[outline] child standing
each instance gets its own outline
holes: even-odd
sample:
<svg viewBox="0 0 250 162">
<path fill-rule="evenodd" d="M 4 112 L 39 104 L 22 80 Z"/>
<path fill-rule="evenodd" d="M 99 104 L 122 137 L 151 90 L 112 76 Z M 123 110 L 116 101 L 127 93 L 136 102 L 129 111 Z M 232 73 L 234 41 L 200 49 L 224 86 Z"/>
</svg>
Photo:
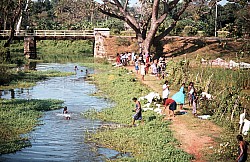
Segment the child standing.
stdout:
<svg viewBox="0 0 250 162">
<path fill-rule="evenodd" d="M 132 126 L 135 126 L 135 121 L 138 120 L 142 120 L 142 111 L 140 102 L 137 100 L 138 99 L 134 97 L 132 100 L 135 102 L 135 110 L 134 111 L 136 112 L 133 116 L 132 122 Z"/>
<path fill-rule="evenodd" d="M 145 68 L 145 62 L 142 62 L 141 65 L 140 69 L 141 67 L 141 71 L 142 81 L 144 81 L 144 78 L 146 74 L 145 70 L 146 66 Z"/>
<path fill-rule="evenodd" d="M 192 114 L 193 112 L 194 118 L 197 114 L 197 107 L 198 97 L 196 92 L 193 92 L 193 109 Z"/>
<path fill-rule="evenodd" d="M 135 69 L 137 74 L 138 74 L 139 66 L 138 60 L 135 59 Z"/>
</svg>

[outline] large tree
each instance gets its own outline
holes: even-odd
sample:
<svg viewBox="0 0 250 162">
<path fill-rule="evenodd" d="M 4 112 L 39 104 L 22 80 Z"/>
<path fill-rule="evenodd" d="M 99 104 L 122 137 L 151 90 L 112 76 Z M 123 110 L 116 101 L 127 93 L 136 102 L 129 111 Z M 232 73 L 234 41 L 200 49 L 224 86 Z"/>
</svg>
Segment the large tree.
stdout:
<svg viewBox="0 0 250 162">
<path fill-rule="evenodd" d="M 1 14 L 0 21 L 4 24 L 2 25 L 4 26 L 0 25 L 0 28 L 7 29 L 8 29 L 11 31 L 9 37 L 7 41 L 5 42 L 4 47 L 9 47 L 10 44 L 14 36 L 15 29 L 15 25 L 16 25 L 21 14 L 22 8 L 24 3 L 23 1 L 25 0 L 3 0 L 3 1 L 0 5 L 0 10 L 1 12 L 0 16 Z"/>
<path fill-rule="evenodd" d="M 98 10 L 104 14 L 124 21 L 135 31 L 138 42 L 142 53 L 150 53 L 150 47 L 153 45 L 157 45 L 157 43 L 169 33 L 175 26 L 180 17 L 186 9 L 191 1 L 192 0 L 171 0 L 173 1 L 165 0 L 140 0 L 138 9 L 137 14 L 133 14 L 129 8 L 129 3 L 132 0 L 101 0 L 104 2 L 99 4 Z M 158 29 L 160 26 L 167 18 L 169 21 L 169 26 L 159 34 Z"/>
</svg>

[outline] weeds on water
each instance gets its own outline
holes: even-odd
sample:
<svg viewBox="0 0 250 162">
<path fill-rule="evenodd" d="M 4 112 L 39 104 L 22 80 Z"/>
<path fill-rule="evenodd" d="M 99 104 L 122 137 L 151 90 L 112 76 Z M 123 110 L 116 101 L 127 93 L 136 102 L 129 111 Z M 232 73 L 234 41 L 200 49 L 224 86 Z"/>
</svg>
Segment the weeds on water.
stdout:
<svg viewBox="0 0 250 162">
<path fill-rule="evenodd" d="M 42 112 L 57 109 L 62 107 L 63 101 L 50 99 L 46 100 L 36 100 L 38 99 L 26 100 L 14 99 L 10 100 L 0 99 L 0 119 L 1 123 L 0 126 L 0 154 L 11 153 L 19 150 L 30 145 L 29 139 L 27 133 L 33 130 L 35 126 L 39 124 L 38 118 L 42 117 Z"/>
<path fill-rule="evenodd" d="M 2 82 L 0 82 L 5 84 L 1 85 L 0 84 L 0 88 L 1 90 L 19 88 L 27 88 L 35 85 L 37 81 L 39 81 L 47 79 L 50 77 L 59 77 L 72 75 L 75 73 L 71 72 L 62 72 L 53 70 L 43 71 L 36 71 L 30 70 L 20 71 L 16 71 L 9 69 L 4 68 L 7 70 L 5 72 L 4 70 L 2 74 L 0 70 L 0 75 L 1 73 L 3 77 L 4 75 L 6 79 Z M 1 70 L 1 66 L 0 68 Z"/>
</svg>

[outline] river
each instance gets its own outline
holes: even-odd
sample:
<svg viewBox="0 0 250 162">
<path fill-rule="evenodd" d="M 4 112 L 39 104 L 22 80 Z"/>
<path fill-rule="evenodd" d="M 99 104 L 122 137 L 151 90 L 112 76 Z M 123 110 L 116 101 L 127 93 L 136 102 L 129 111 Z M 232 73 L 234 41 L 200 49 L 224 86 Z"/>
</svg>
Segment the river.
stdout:
<svg viewBox="0 0 250 162">
<path fill-rule="evenodd" d="M 93 145 L 84 142 L 84 134 L 87 132 L 94 132 L 103 123 L 100 121 L 90 120 L 83 117 L 82 112 L 92 109 L 100 110 L 113 105 L 105 99 L 96 97 L 90 95 L 97 90 L 95 86 L 84 79 L 86 77 L 85 68 L 77 65 L 79 70 L 76 70 L 75 75 L 64 77 L 54 77 L 44 81 L 38 82 L 36 86 L 26 89 L 15 89 L 12 93 L 9 91 L 2 91 L 2 95 L 1 98 L 9 99 L 13 97 L 19 99 L 59 99 L 65 101 L 64 105 L 68 107 L 68 110 L 71 115 L 71 120 L 66 120 L 62 115 L 62 109 L 51 111 L 47 111 L 41 119 L 41 125 L 37 126 L 34 131 L 30 132 L 29 135 L 32 146 L 31 147 L 27 147 L 13 154 L 0 155 L 0 161 L 12 162 L 15 161 L 31 162 L 48 161 L 105 161 L 105 159 L 115 157 L 120 153 L 116 151 L 104 148 L 98 148 Z M 70 72 L 74 72 L 74 68 L 75 64 L 56 64 L 38 64 L 36 67 L 37 70 L 56 70 Z M 93 69 L 88 69 L 88 73 L 93 73 Z"/>
</svg>

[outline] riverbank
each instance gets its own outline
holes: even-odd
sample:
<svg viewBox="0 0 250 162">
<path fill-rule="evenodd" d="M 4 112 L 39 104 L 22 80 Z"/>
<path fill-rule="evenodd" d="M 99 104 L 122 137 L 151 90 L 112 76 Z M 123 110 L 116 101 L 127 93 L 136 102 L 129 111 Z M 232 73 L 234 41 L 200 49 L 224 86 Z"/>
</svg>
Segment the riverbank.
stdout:
<svg viewBox="0 0 250 162">
<path fill-rule="evenodd" d="M 128 143 L 131 139 L 130 135 L 134 134 L 134 129 L 137 129 L 135 133 L 142 134 L 148 136 L 145 140 L 145 136 L 135 135 L 131 138 L 142 139 L 147 142 L 143 144 L 143 148 L 148 145 L 152 145 L 156 141 L 158 141 L 157 145 L 160 145 L 160 148 L 165 148 L 166 143 L 162 142 L 166 140 L 165 138 L 161 139 L 157 139 L 160 135 L 168 139 L 172 139 L 178 143 L 173 142 L 167 143 L 167 145 L 171 143 L 172 149 L 180 149 L 189 154 L 189 158 L 179 161 L 194 161 L 198 162 L 213 161 L 234 161 L 236 154 L 237 142 L 235 139 L 235 135 L 237 135 L 238 131 L 233 125 L 229 128 L 230 123 L 225 122 L 215 115 L 209 120 L 203 120 L 196 118 L 192 115 L 191 107 L 184 105 L 184 109 L 188 110 L 186 115 L 178 115 L 178 110 L 175 119 L 171 121 L 163 121 L 163 117 L 149 111 L 143 112 L 143 117 L 146 122 L 138 127 L 134 128 L 124 128 L 131 124 L 131 118 L 132 114 L 131 110 L 134 106 L 132 100 L 131 102 L 132 97 L 139 97 L 144 96 L 150 92 L 158 92 L 161 96 L 162 90 L 162 86 L 165 80 L 160 80 L 154 76 L 148 75 L 145 76 L 145 81 L 141 81 L 141 76 L 134 71 L 134 66 L 120 67 L 111 67 L 111 65 L 106 65 L 103 67 L 98 64 L 94 64 L 99 66 L 95 68 L 97 73 L 92 78 L 100 90 L 100 92 L 95 95 L 105 96 L 105 98 L 110 99 L 117 104 L 117 105 L 112 108 L 98 112 L 94 111 L 90 113 L 92 117 L 106 121 L 110 121 L 119 124 L 107 129 L 101 130 L 95 135 L 90 135 L 89 140 L 95 142 L 99 145 L 117 150 L 125 153 L 130 152 L 133 157 L 125 160 L 152 160 L 151 157 L 147 157 L 148 154 L 157 152 L 155 158 L 162 162 L 166 158 L 172 158 L 173 154 L 170 154 L 166 157 L 166 150 L 155 150 L 155 148 L 147 148 L 146 151 L 136 147 L 139 147 L 141 143 L 137 141 L 132 141 L 132 144 Z M 233 74 L 238 72 L 236 71 L 223 71 L 223 69 L 207 69 L 206 74 L 203 74 L 203 82 L 195 85 L 200 88 L 202 85 L 206 85 L 209 80 L 208 72 L 215 71 L 216 77 L 213 81 L 212 87 L 216 85 L 217 89 L 227 87 L 223 84 L 233 84 L 235 78 Z M 149 125 L 154 129 L 156 123 L 159 124 L 166 124 L 166 125 L 156 129 L 168 128 L 163 132 L 170 132 L 171 136 L 162 133 L 157 130 L 152 130 L 145 128 Z M 170 97 L 177 91 L 177 87 L 174 83 L 179 80 L 175 78 L 171 80 Z M 233 83 L 221 81 L 220 75 L 224 75 L 226 73 L 230 73 Z M 141 131 L 146 129 L 151 132 L 156 132 L 158 133 L 157 138 L 150 136 L 145 132 Z M 231 99 L 227 97 L 216 101 L 221 103 L 226 102 L 229 100 L 232 101 L 232 107 L 236 103 Z M 239 119 L 237 115 L 242 108 L 238 106 L 236 114 L 231 122 L 234 123 Z M 210 107 L 200 107 L 198 114 L 204 114 L 201 112 Z M 239 95 L 235 91 L 230 91 L 233 95 Z M 138 149 L 141 154 L 137 154 Z M 217 121 L 220 126 L 215 124 Z M 224 107 L 219 107 L 218 110 L 221 109 Z M 222 127 L 220 122 L 224 123 Z M 146 104 L 142 101 L 142 105 Z M 227 91 L 224 95 L 227 96 Z M 123 127 L 115 130 L 118 127 Z M 170 66 L 169 69 L 174 68 Z M 157 158 L 158 156 L 163 158 Z"/>
<path fill-rule="evenodd" d="M 45 71 L 23 70 L 16 71 L 16 70 L 8 68 L 4 68 L 2 79 L 5 79 L 5 85 L 0 85 L 1 95 L 4 94 L 3 90 L 10 90 L 11 96 L 12 99 L 0 99 L 0 122 L 1 120 L 0 129 L 0 154 L 5 154 L 15 152 L 23 148 L 31 145 L 27 134 L 35 128 L 39 123 L 39 118 L 43 115 L 43 111 L 48 111 L 56 109 L 62 108 L 63 101 L 59 100 L 47 99 L 43 100 L 33 99 L 29 100 L 25 99 L 15 99 L 15 88 L 26 88 L 34 86 L 38 81 L 46 80 L 51 77 L 57 77 L 68 76 L 74 74 L 71 72 L 63 72 L 52 70 Z"/>
<path fill-rule="evenodd" d="M 173 131 L 174 136 L 180 143 L 180 147 L 185 151 L 190 154 L 194 155 L 194 161 L 198 162 L 207 161 L 213 153 L 218 141 L 214 140 L 220 138 L 220 134 L 222 133 L 223 129 L 216 125 L 212 121 L 206 120 L 202 120 L 193 117 L 192 111 L 192 107 L 188 106 L 189 105 L 185 103 L 184 108 L 188 113 L 184 115 L 177 115 L 173 121 L 170 126 L 171 131 Z M 164 80 L 160 80 L 154 76 L 146 75 L 143 82 L 140 75 L 136 75 L 137 79 L 147 86 L 148 86 L 155 92 L 162 94 L 162 87 Z M 127 66 L 126 68 L 135 73 L 134 66 Z M 170 88 L 170 97 L 178 91 Z M 180 109 L 178 107 L 177 111 Z"/>
<path fill-rule="evenodd" d="M 86 112 L 85 115 L 92 118 L 100 119 L 107 122 L 111 122 L 121 128 L 118 129 L 102 128 L 94 134 L 89 134 L 87 140 L 96 143 L 100 146 L 114 149 L 122 153 L 130 153 L 132 157 L 124 157 L 121 159 L 115 159 L 118 161 L 177 161 L 188 162 L 194 157 L 180 149 L 180 143 L 173 137 L 173 133 L 170 129 L 171 121 L 163 121 L 163 117 L 152 111 L 143 112 L 144 123 L 135 123 L 140 125 L 136 127 L 130 127 L 131 125 L 134 106 L 132 99 L 134 97 L 144 96 L 153 90 L 151 89 L 140 82 L 135 75 L 125 68 L 115 68 L 108 65 L 97 66 L 99 67 L 94 70 L 99 71 L 92 76 L 92 80 L 97 86 L 101 90 L 94 95 L 105 97 L 115 103 L 115 107 L 108 108 L 101 111 L 96 111 Z M 142 105 L 146 104 L 142 100 Z"/>
</svg>

